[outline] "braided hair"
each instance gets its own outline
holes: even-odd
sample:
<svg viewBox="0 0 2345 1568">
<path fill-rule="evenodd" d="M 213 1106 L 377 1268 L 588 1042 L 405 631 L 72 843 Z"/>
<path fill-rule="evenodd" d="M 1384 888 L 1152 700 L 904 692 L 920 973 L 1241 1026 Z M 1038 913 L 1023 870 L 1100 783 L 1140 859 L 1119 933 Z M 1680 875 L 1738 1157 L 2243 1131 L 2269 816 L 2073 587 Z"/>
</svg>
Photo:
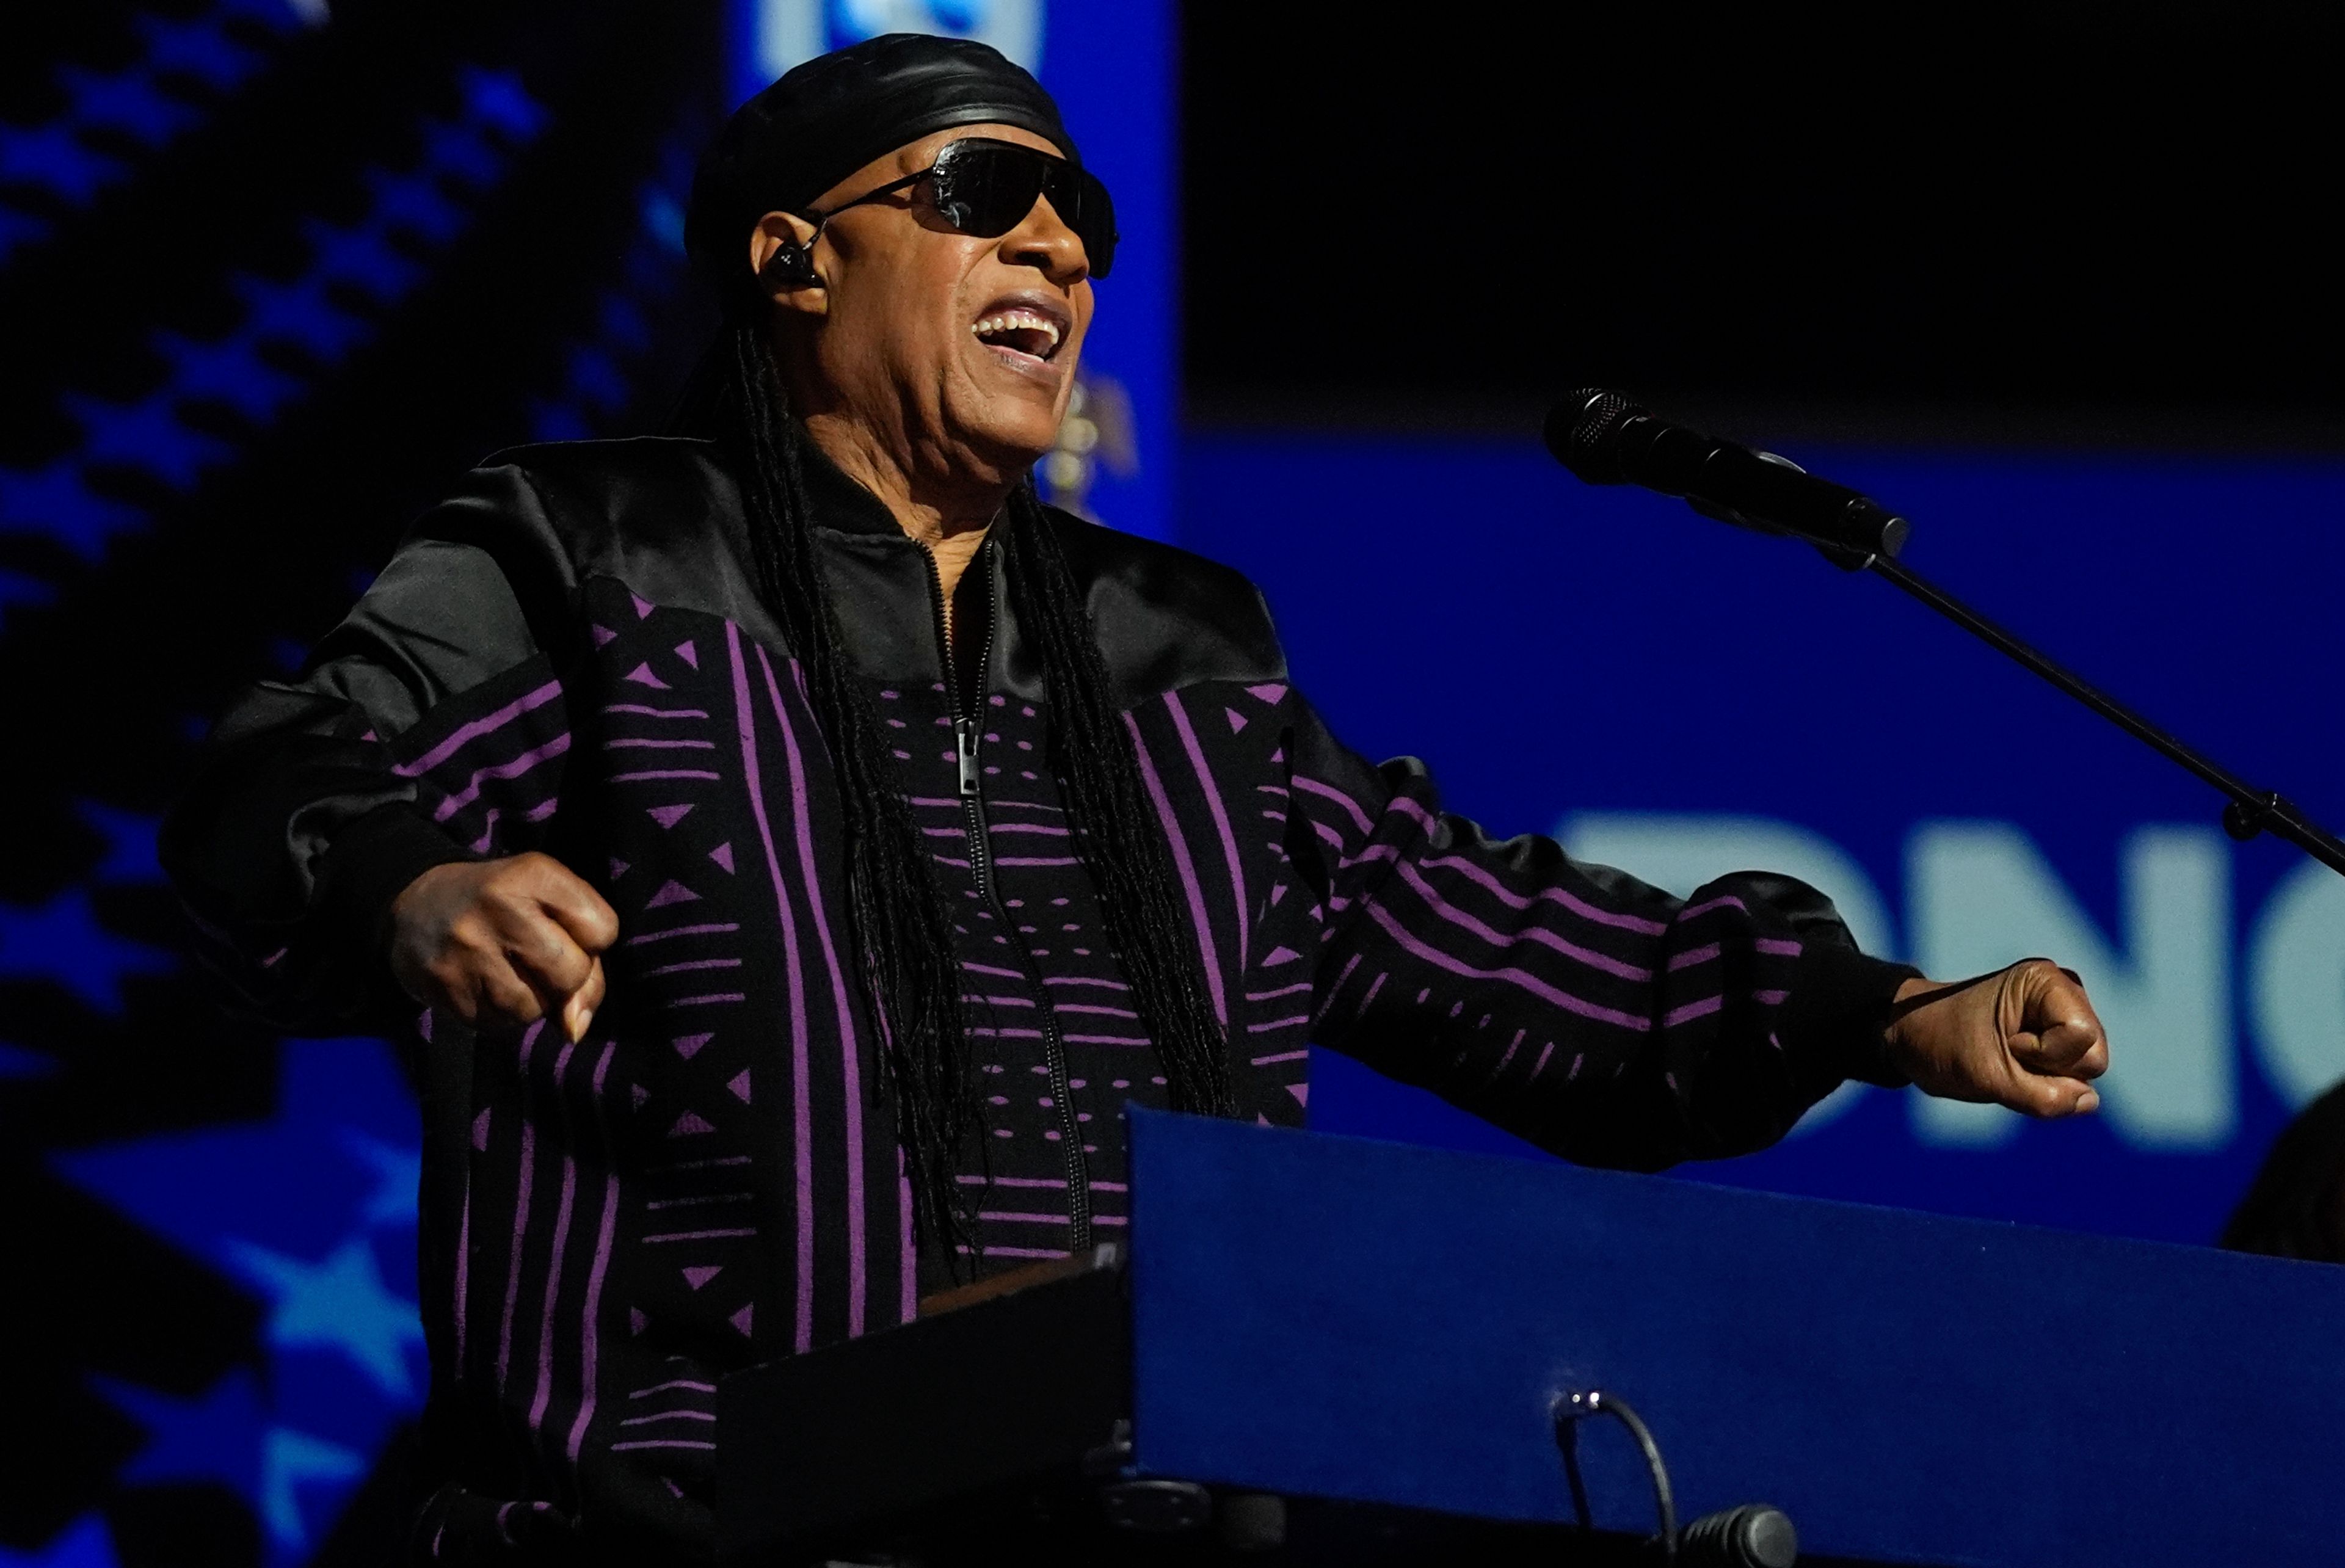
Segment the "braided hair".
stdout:
<svg viewBox="0 0 2345 1568">
<path fill-rule="evenodd" d="M 736 324 L 696 377 L 698 412 L 686 422 L 716 433 L 739 470 L 747 514 L 747 541 L 760 594 L 798 657 L 809 702 L 832 758 L 846 825 L 850 943 L 884 1050 L 880 1090 L 892 1105 L 919 1234 L 958 1270 L 958 1242 L 974 1248 L 974 1199 L 954 1179 L 981 1119 L 947 908 L 913 818 L 868 683 L 848 652 L 823 585 L 804 480 L 804 430 L 791 415 L 785 383 L 759 328 Z M 1173 1108 L 1224 1117 L 1235 1113 L 1224 1033 L 1209 1003 L 1198 945 L 1183 916 L 1168 845 L 1142 785 L 1132 733 L 1113 700 L 1112 682 L 1086 605 L 1054 524 L 1028 482 L 1020 483 L 995 525 L 1013 611 L 1041 666 L 1051 711 L 1049 760 L 1063 796 L 1075 846 L 1097 889 L 1109 943 L 1130 986 L 1132 1005 L 1162 1064 Z"/>
</svg>

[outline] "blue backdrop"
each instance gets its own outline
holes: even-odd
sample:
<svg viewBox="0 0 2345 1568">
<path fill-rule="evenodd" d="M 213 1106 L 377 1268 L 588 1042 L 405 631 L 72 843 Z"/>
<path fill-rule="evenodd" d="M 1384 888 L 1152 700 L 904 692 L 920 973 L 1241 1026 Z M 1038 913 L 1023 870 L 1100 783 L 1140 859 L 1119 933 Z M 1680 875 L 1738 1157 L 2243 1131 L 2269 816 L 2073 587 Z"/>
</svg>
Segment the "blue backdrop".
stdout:
<svg viewBox="0 0 2345 1568">
<path fill-rule="evenodd" d="M 1260 434 L 1193 436 L 1185 451 L 1181 541 L 1255 575 L 1280 620 L 1299 683 L 1356 750 L 1426 757 L 1452 805 L 1497 832 L 1558 832 L 1576 851 L 1682 888 L 1722 870 L 1759 865 L 1808 877 L 1840 900 L 1868 946 L 1952 977 L 2043 952 L 2082 970 L 2110 1027 L 2117 1060 L 2096 1122 L 2054 1126 L 1883 1090 L 1846 1090 L 1772 1153 L 1698 1171 L 1703 1179 L 2157 1238 L 2210 1240 L 2289 1112 L 2345 1071 L 2345 882 L 2269 841 L 2235 846 L 2218 830 L 2213 794 L 1877 580 L 1843 575 L 1804 547 L 1723 527 L 1649 494 L 1579 487 L 1534 443 Z M 2344 558 L 2345 464 L 1804 449 L 1791 455 L 1906 512 L 1917 530 L 1904 559 L 2178 731 L 2331 821 L 2345 821 L 2344 752 L 2313 696 L 2345 651 L 2327 595 Z M 1427 1098 L 1323 1055 L 1311 1103 L 1318 1126 L 1464 1146 L 1524 1148 Z"/>
</svg>

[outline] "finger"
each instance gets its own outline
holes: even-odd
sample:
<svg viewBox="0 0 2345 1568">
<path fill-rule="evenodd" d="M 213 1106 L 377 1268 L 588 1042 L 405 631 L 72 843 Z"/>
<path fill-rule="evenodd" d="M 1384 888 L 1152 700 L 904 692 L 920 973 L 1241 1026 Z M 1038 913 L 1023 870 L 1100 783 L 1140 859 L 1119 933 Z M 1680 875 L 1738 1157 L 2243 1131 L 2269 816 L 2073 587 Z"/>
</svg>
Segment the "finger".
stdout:
<svg viewBox="0 0 2345 1568">
<path fill-rule="evenodd" d="M 501 948 L 526 982 L 533 986 L 551 1006 L 560 1004 L 584 984 L 595 959 L 574 940 L 567 928 L 533 908 L 506 911 L 498 922 Z"/>
<path fill-rule="evenodd" d="M 560 924 L 575 945 L 588 954 L 599 954 L 616 941 L 620 926 L 614 910 L 591 885 L 551 856 L 533 855 L 529 892 L 548 916 Z"/>
<path fill-rule="evenodd" d="M 2086 1079 L 2100 1077 L 2107 1068 L 2109 1055 L 2106 1042 L 2096 1028 L 2063 1024 L 2046 1031 L 2039 1041 L 2037 1071 Z"/>
<path fill-rule="evenodd" d="M 2031 1073 L 2085 1077 L 2096 1077 L 2106 1069 L 2107 1049 L 2096 1025 L 2062 1022 L 2038 1032 L 2024 1031 L 2010 1036 L 2006 1043 L 2013 1059 Z"/>
<path fill-rule="evenodd" d="M 446 933 L 444 944 L 424 967 L 430 981 L 457 1016 L 476 1026 L 496 1021 L 506 1013 L 504 990 L 516 983 L 497 943 L 492 925 L 483 920 L 470 918 L 461 920 Z"/>
<path fill-rule="evenodd" d="M 2098 1089 L 2078 1078 L 2059 1078 L 2052 1081 L 2062 1089 L 2064 1103 L 2060 1115 L 2077 1116 L 2090 1114 L 2098 1109 L 2101 1100 Z"/>
<path fill-rule="evenodd" d="M 1996 1099 L 2009 1108 L 2038 1119 L 2051 1119 L 2092 1112 L 2100 1105 L 2098 1092 L 2079 1078 L 2022 1073 L 2013 1074 L 2001 1087 Z"/>
<path fill-rule="evenodd" d="M 475 992 L 480 1003 L 475 1020 L 479 1024 L 500 1023 L 524 1025 L 533 1023 L 544 1016 L 545 1007 L 538 992 L 500 958 L 481 961 L 475 973 Z"/>
<path fill-rule="evenodd" d="M 2072 1041 L 2077 1057 L 2106 1034 L 2083 985 L 2069 972 L 2041 961 L 2027 965 L 2025 993 L 2023 1004 L 2023 1026 L 2046 1037 L 2059 1034 L 2059 1040 L 2046 1040 L 2054 1047 Z"/>
<path fill-rule="evenodd" d="M 2110 1054 L 2106 1042 L 2105 1038 L 2098 1040 L 2083 1054 L 2070 1069 L 2070 1076 L 2086 1079 L 2097 1078 L 2107 1071 L 2110 1062 Z"/>
<path fill-rule="evenodd" d="M 603 997 L 604 987 L 604 972 L 598 957 L 590 961 L 590 969 L 587 978 L 563 1005 L 562 1020 L 566 1036 L 574 1044 L 583 1040 Z"/>
</svg>

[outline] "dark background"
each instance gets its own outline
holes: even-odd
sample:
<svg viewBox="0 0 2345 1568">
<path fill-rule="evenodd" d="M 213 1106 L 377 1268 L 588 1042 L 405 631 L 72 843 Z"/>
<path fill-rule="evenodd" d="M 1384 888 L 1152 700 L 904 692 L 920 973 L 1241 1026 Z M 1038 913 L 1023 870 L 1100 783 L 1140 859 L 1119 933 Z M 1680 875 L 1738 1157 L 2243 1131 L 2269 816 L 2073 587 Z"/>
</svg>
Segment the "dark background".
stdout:
<svg viewBox="0 0 2345 1568">
<path fill-rule="evenodd" d="M 1184 31 L 1185 349 L 1192 415 L 1217 424 L 1294 418 L 1518 425 L 1548 393 L 1590 381 L 1851 438 L 2334 447 L 2345 439 L 2345 329 L 2337 252 L 2340 17 L 2330 7 L 2056 4 L 2009 7 L 1928 5 L 1806 21 L 1742 8 L 1560 5 L 1505 7 L 1505 25 L 1355 25 L 1331 6 L 1191 5 Z"/>
<path fill-rule="evenodd" d="M 0 1553 L 34 1551 L 99 1508 L 123 1564 L 279 1563 L 246 1486 L 137 1471 L 155 1432 L 121 1386 L 193 1404 L 247 1371 L 275 1376 L 260 1294 L 58 1177 L 71 1155 L 280 1117 L 282 1044 L 221 1020 L 183 967 L 150 837 L 211 715 L 255 675 L 287 667 L 345 608 L 410 517 L 481 454 L 522 439 L 655 429 L 708 324 L 665 235 L 695 150 L 722 115 L 721 8 L 707 0 L 335 0 L 330 25 L 304 30 L 273 0 L 15 6 L 1 51 L 0 313 L 0 1249 L 10 1287 L 0 1367 L 14 1437 L 0 1489 Z M 1183 22 L 1185 354 L 1193 424 L 1527 430 L 1562 386 L 1609 381 L 1754 433 L 2321 450 L 2345 446 L 2345 332 L 2334 247 L 2340 24 L 2315 7 L 1908 7 L 1875 35 L 1673 11 L 1513 7 L 1504 26 L 1375 24 L 1357 7 L 1193 4 Z M 299 1553 L 324 1563 L 381 1562 L 403 1502 L 397 1439 L 340 1522 Z M 394 1290 L 402 1238 L 379 1248 Z"/>
</svg>

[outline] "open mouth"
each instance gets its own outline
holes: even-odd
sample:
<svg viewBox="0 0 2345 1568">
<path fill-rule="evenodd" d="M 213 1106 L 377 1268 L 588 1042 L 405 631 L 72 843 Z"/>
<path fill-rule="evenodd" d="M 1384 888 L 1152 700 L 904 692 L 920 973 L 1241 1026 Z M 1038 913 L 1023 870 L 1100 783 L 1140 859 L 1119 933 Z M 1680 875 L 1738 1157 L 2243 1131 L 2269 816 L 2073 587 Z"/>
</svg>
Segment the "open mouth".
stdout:
<svg viewBox="0 0 2345 1568">
<path fill-rule="evenodd" d="M 998 300 L 970 325 L 972 335 L 990 348 L 1024 360 L 1047 363 L 1054 358 L 1068 335 L 1070 322 L 1056 302 L 1043 299 Z"/>
</svg>

